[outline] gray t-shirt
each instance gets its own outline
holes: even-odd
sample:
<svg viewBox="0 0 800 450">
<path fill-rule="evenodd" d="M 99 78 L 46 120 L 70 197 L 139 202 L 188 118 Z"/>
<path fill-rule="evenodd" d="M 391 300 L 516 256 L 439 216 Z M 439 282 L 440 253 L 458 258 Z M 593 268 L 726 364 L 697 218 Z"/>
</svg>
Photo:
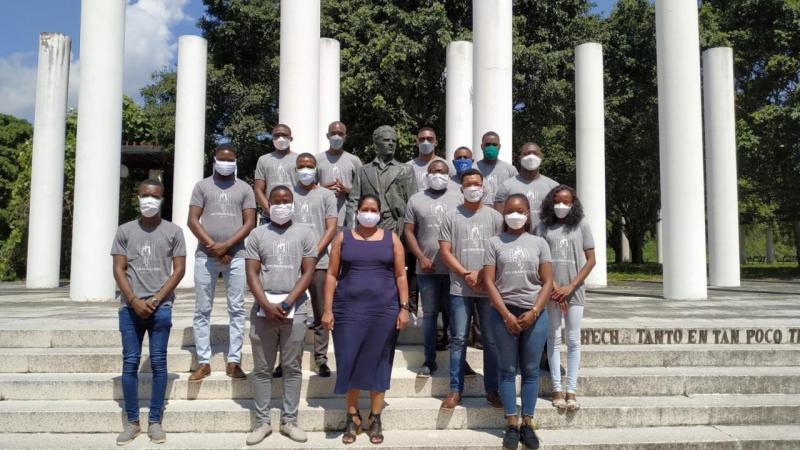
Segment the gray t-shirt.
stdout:
<svg viewBox="0 0 800 450">
<path fill-rule="evenodd" d="M 539 264 L 552 262 L 549 246 L 541 237 L 525 233 L 514 235 L 505 232 L 500 235 L 492 237 L 489 241 L 484 260 L 484 266 L 492 266 L 496 267 L 495 284 L 505 304 L 525 308 L 532 308 L 541 289 L 542 283 L 539 272 Z"/>
<path fill-rule="evenodd" d="M 292 290 L 301 276 L 302 260 L 306 257 L 316 257 L 316 242 L 314 238 L 308 231 L 307 227 L 292 225 L 286 228 L 278 228 L 272 223 L 259 226 L 252 231 L 246 241 L 246 259 L 261 261 L 261 280 L 264 291 L 280 294 L 287 294 Z M 304 291 L 294 304 L 297 311 L 304 304 L 308 297 Z"/>
<path fill-rule="evenodd" d="M 428 186 L 427 178 L 428 168 L 431 162 L 438 160 L 446 162 L 444 159 L 438 156 L 434 155 L 430 162 L 426 162 L 421 160 L 417 157 L 407 162 L 414 170 L 417 187 L 419 192 L 426 190 Z M 450 175 L 455 175 L 455 170 L 450 163 L 448 164 L 448 170 Z"/>
<path fill-rule="evenodd" d="M 484 177 L 483 185 L 485 193 L 482 203 L 493 206 L 495 199 L 495 195 L 502 184 L 508 179 L 518 175 L 518 171 L 513 165 L 501 160 L 497 160 L 494 164 L 490 164 L 481 159 L 474 165 L 481 173 Z"/>
<path fill-rule="evenodd" d="M 361 160 L 356 156 L 348 152 L 344 152 L 338 156 L 331 155 L 329 151 L 316 154 L 318 172 L 320 185 L 327 185 L 337 180 L 341 181 L 347 189 L 352 189 L 354 177 L 358 168 L 362 166 Z M 339 217 L 337 223 L 339 227 L 343 226 L 346 212 L 347 198 L 343 197 L 341 198 L 337 197 L 337 209 Z"/>
<path fill-rule="evenodd" d="M 293 189 L 294 195 L 294 205 L 295 211 L 293 219 L 293 224 L 309 229 L 313 235 L 316 247 L 325 232 L 325 221 L 329 218 L 337 218 L 338 214 L 336 206 L 336 199 L 333 191 L 327 189 L 319 186 L 311 190 L 305 190 L 296 185 Z M 326 248 L 322 254 L 318 255 L 317 269 L 327 269 L 329 260 L 328 249 Z"/>
<path fill-rule="evenodd" d="M 172 257 L 186 256 L 186 251 L 183 233 L 180 227 L 168 221 L 162 219 L 159 225 L 153 229 L 146 228 L 137 220 L 128 222 L 118 227 L 111 250 L 111 255 L 124 255 L 127 260 L 126 274 L 135 295 L 142 299 L 151 297 L 159 291 L 172 273 Z M 170 297 L 163 300 L 165 304 L 172 304 L 174 297 L 174 292 Z M 121 304 L 127 307 L 127 301 L 120 296 Z"/>
<path fill-rule="evenodd" d="M 405 224 L 414 224 L 415 236 L 423 254 L 434 262 L 435 274 L 448 274 L 448 270 L 441 260 L 439 253 L 439 240 L 442 221 L 447 214 L 463 203 L 464 199 L 460 191 L 453 190 L 449 189 L 439 192 L 433 191 L 429 189 L 415 194 L 409 199 L 405 214 Z M 416 271 L 417 275 L 429 273 L 422 272 L 419 261 L 416 262 Z"/>
<path fill-rule="evenodd" d="M 578 225 L 569 231 L 564 223 L 559 223 L 549 226 L 542 223 L 536 228 L 536 234 L 543 237 L 549 246 L 553 260 L 554 281 L 556 285 L 561 286 L 569 284 L 576 276 L 586 263 L 585 250 L 594 249 L 595 245 L 589 224 L 583 219 Z M 569 304 L 576 305 L 585 305 L 585 285 L 582 283 L 569 300 Z"/>
<path fill-rule="evenodd" d="M 467 270 L 476 271 L 482 269 L 484 264 L 484 253 L 489 239 L 502 231 L 503 216 L 492 208 L 483 206 L 473 213 L 462 205 L 457 207 L 446 215 L 441 227 L 439 241 L 451 242 L 451 252 Z M 473 291 L 466 283 L 461 275 L 450 271 L 450 294 L 467 297 L 487 297 L 486 293 Z"/>
<path fill-rule="evenodd" d="M 543 200 L 550 191 L 555 187 L 559 185 L 559 183 L 544 175 L 540 175 L 532 181 L 524 180 L 520 174 L 503 182 L 499 188 L 495 196 L 495 202 L 504 202 L 510 195 L 517 194 L 524 194 L 529 201 L 532 227 L 535 228 L 540 222 L 539 214 Z"/>
<path fill-rule="evenodd" d="M 290 188 L 297 183 L 296 166 L 297 153 L 291 151 L 282 156 L 274 151 L 263 155 L 258 159 L 254 177 L 257 180 L 263 180 L 266 184 L 265 194 L 268 196 L 274 186 L 283 185 Z"/>
<path fill-rule="evenodd" d="M 234 235 L 243 225 L 243 209 L 255 209 L 256 205 L 253 190 L 248 184 L 241 180 L 229 181 L 218 181 L 212 176 L 202 180 L 195 185 L 189 205 L 204 208 L 200 220 L 204 228 L 215 242 L 225 241 Z M 236 257 L 244 257 L 244 242 L 239 242 L 229 250 L 229 255 Z M 196 256 L 208 255 L 208 251 L 202 243 L 198 243 Z"/>
</svg>

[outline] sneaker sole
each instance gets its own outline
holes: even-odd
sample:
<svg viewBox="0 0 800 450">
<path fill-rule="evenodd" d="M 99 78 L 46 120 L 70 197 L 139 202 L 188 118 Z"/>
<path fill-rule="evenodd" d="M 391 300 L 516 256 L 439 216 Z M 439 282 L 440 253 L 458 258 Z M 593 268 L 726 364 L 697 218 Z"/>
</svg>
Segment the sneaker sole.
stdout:
<svg viewBox="0 0 800 450">
<path fill-rule="evenodd" d="M 288 434 L 282 431 L 279 433 L 286 437 L 295 442 L 302 443 L 304 443 L 308 441 L 308 440 L 307 436 L 306 438 L 302 440 L 296 439 L 292 437 Z"/>
<path fill-rule="evenodd" d="M 150 442 L 157 444 L 162 444 L 166 442 L 166 438 L 160 439 L 156 439 L 150 438 Z"/>
<path fill-rule="evenodd" d="M 122 442 L 118 441 L 116 443 L 117 446 L 123 446 L 128 444 L 132 442 L 138 437 L 140 433 L 138 433 L 134 435 L 130 440 Z"/>
</svg>

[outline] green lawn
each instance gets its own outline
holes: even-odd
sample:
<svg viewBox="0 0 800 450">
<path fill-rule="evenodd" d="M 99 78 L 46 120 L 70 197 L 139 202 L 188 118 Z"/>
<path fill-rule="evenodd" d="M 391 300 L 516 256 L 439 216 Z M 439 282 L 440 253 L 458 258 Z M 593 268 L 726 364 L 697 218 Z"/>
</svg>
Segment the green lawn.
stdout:
<svg viewBox="0 0 800 450">
<path fill-rule="evenodd" d="M 661 265 L 657 263 L 631 264 L 630 263 L 618 264 L 608 264 L 608 282 L 636 281 L 661 281 L 662 278 Z M 741 276 L 743 280 L 779 280 L 800 279 L 800 271 L 796 263 L 784 263 L 768 264 L 758 263 L 756 264 L 749 264 L 741 266 Z"/>
</svg>

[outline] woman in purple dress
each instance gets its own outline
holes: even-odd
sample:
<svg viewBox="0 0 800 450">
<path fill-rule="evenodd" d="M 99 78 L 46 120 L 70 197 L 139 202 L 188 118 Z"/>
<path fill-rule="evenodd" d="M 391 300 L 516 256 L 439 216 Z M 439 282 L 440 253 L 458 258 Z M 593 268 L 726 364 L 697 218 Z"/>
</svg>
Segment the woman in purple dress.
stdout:
<svg viewBox="0 0 800 450">
<path fill-rule="evenodd" d="M 380 199 L 371 195 L 365 195 L 359 200 L 357 215 L 358 226 L 353 230 L 342 230 L 333 242 L 325 285 L 325 302 L 321 323 L 333 333 L 337 378 L 334 393 L 346 394 L 347 420 L 342 441 L 346 444 L 353 443 L 363 427 L 358 405 L 360 390 L 370 391 L 371 411 L 365 429 L 373 444 L 383 443 L 380 414 L 383 406 L 385 391 L 389 389 L 394 352 L 398 334 L 408 323 L 408 294 L 403 245 L 393 231 L 377 228 L 381 210 Z"/>
</svg>

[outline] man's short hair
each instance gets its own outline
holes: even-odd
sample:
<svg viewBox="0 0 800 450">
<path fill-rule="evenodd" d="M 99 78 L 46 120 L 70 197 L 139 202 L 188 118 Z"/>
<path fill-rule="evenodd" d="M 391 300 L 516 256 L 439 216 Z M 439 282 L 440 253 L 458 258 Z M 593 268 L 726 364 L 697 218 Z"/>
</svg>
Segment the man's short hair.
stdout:
<svg viewBox="0 0 800 450">
<path fill-rule="evenodd" d="M 223 143 L 217 145 L 214 150 L 214 152 L 215 156 L 218 152 L 224 151 L 228 151 L 236 155 L 236 150 L 234 146 L 230 143 Z"/>
<path fill-rule="evenodd" d="M 480 177 L 480 178 L 482 182 L 484 178 L 483 175 L 478 169 L 474 168 L 471 168 L 462 173 L 460 180 L 463 185 L 463 179 L 468 176 L 472 176 L 476 175 Z"/>
<path fill-rule="evenodd" d="M 149 178 L 139 183 L 139 186 L 153 186 L 161 188 L 163 192 L 164 187 L 163 183 L 159 180 L 157 179 Z"/>
</svg>

